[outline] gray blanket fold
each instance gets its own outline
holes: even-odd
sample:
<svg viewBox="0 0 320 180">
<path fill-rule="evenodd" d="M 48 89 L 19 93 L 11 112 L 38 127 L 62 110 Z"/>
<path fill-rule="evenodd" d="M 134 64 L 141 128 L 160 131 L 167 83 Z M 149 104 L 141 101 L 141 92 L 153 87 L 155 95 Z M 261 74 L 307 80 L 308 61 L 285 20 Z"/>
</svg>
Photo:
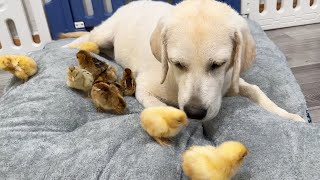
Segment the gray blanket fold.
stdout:
<svg viewBox="0 0 320 180">
<path fill-rule="evenodd" d="M 164 180 L 187 179 L 184 175 L 181 168 L 181 153 L 192 145 L 219 144 L 228 140 L 239 140 L 249 148 L 249 154 L 243 166 L 234 179 L 320 179 L 320 126 L 312 124 L 294 122 L 270 113 L 243 97 L 230 97 L 224 98 L 221 110 L 216 118 L 204 124 L 193 122 L 176 137 L 171 147 L 162 147 L 154 142 L 152 138 L 147 135 L 140 126 L 139 115 L 143 108 L 134 97 L 126 97 L 128 108 L 125 115 L 117 115 L 105 113 L 97 113 L 90 99 L 84 98 L 84 93 L 68 88 L 65 83 L 67 66 L 77 63 L 75 55 L 78 50 L 58 48 L 69 41 L 64 40 L 48 44 L 45 49 L 30 54 L 37 62 L 39 66 L 39 72 L 23 85 L 18 79 L 13 79 L 6 89 L 5 93 L 0 99 L 0 179 L 113 179 L 147 179 Z M 292 113 L 298 113 L 305 118 L 306 106 L 304 97 L 290 70 L 287 66 L 284 55 L 278 49 L 266 36 L 258 25 L 250 21 L 251 30 L 257 43 L 257 53 L 256 64 L 242 77 L 250 83 L 258 85 L 276 104 Z M 97 57 L 117 67 L 120 77 L 122 69 L 113 62 Z"/>
</svg>

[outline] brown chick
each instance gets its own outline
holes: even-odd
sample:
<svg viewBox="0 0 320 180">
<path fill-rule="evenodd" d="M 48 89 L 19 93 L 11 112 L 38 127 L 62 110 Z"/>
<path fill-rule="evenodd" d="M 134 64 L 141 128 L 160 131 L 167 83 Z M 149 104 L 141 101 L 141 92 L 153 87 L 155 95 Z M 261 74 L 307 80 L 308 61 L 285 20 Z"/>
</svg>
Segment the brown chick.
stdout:
<svg viewBox="0 0 320 180">
<path fill-rule="evenodd" d="M 67 70 L 67 85 L 72 88 L 76 89 L 81 90 L 88 93 L 88 97 L 90 97 L 90 91 L 92 87 L 93 83 L 93 77 L 91 73 L 84 69 L 79 68 L 72 65 Z"/>
<path fill-rule="evenodd" d="M 111 65 L 109 65 L 105 64 L 109 67 L 105 69 L 102 73 L 98 75 L 95 81 L 98 82 L 102 82 L 109 83 L 116 82 L 117 80 L 117 72 L 115 68 Z"/>
<path fill-rule="evenodd" d="M 178 109 L 171 107 L 149 107 L 151 108 L 147 108 L 140 114 L 142 128 L 151 136 L 161 145 L 169 145 L 170 140 L 168 139 L 172 137 L 173 137 L 179 133 L 183 127 L 187 125 L 188 123 L 187 117 L 185 113 L 182 111 Z"/>
<path fill-rule="evenodd" d="M 26 81 L 37 72 L 37 63 L 31 58 L 26 56 L 20 55 L 2 55 L 4 56 L 0 56 L 0 69 L 11 72 L 13 74 L 20 79 L 21 79 L 24 81 Z"/>
<path fill-rule="evenodd" d="M 244 145 L 239 142 L 231 141 L 222 143 L 219 147 L 207 146 L 194 146 L 189 149 L 183 153 L 182 160 L 182 167 L 185 174 L 192 180 L 230 180 L 235 174 L 242 164 L 244 158 L 248 153 L 247 149 Z"/>
<path fill-rule="evenodd" d="M 105 73 L 106 73 L 106 77 L 107 76 L 109 72 L 111 74 L 116 73 L 115 69 L 111 66 L 95 58 L 89 53 L 87 51 L 81 50 L 77 53 L 77 57 L 79 64 L 80 67 L 87 70 L 88 71 L 92 74 L 95 80 L 99 77 L 100 74 Z M 111 77 L 107 77 L 110 79 L 118 78 L 113 76 Z"/>
<path fill-rule="evenodd" d="M 124 96 L 123 91 L 124 93 L 124 88 L 123 87 L 120 83 L 116 82 L 110 82 L 112 83 L 108 82 L 110 83 L 106 83 L 110 85 L 111 84 L 112 84 L 116 87 L 117 87 L 118 90 L 121 96 Z"/>
<path fill-rule="evenodd" d="M 91 91 L 91 95 L 93 102 L 96 106 L 98 111 L 110 111 L 112 110 L 118 114 L 123 114 L 126 107 L 126 103 L 123 97 L 121 96 L 119 91 L 116 86 L 112 84 L 108 84 L 103 82 L 99 82 L 94 84 Z"/>
<path fill-rule="evenodd" d="M 123 75 L 121 80 L 121 84 L 124 88 L 124 95 L 127 96 L 132 96 L 135 92 L 136 88 L 136 84 L 135 79 L 133 76 L 133 74 L 131 70 L 132 69 L 127 68 L 123 71 Z"/>
</svg>

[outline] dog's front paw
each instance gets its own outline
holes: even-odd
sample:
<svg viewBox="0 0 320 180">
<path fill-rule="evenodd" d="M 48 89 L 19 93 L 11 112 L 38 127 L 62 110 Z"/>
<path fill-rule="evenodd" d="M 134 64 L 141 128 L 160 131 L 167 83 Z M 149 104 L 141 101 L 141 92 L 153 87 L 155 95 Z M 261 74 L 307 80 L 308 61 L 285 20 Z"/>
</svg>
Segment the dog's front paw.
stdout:
<svg viewBox="0 0 320 180">
<path fill-rule="evenodd" d="M 170 141 L 169 142 L 169 138 L 174 136 L 178 134 L 181 130 L 182 128 L 188 124 L 188 122 L 186 114 L 182 111 L 178 109 L 171 107 L 149 107 L 151 108 L 146 108 L 141 114 L 140 119 L 141 117 L 141 124 L 142 128 L 160 144 L 163 145 L 168 145 Z"/>
<path fill-rule="evenodd" d="M 288 116 L 289 119 L 299 122 L 306 122 L 302 117 L 296 114 L 293 114 L 289 113 Z"/>
</svg>

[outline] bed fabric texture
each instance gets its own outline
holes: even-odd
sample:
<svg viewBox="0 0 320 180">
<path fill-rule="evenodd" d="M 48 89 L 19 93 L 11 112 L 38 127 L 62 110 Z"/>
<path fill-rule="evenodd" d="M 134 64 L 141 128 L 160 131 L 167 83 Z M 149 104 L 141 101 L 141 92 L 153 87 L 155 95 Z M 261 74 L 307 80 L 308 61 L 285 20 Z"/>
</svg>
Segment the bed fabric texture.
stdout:
<svg viewBox="0 0 320 180">
<path fill-rule="evenodd" d="M 192 145 L 219 144 L 228 140 L 235 140 L 240 141 L 248 147 L 249 153 L 243 166 L 234 178 L 246 180 L 251 179 L 320 179 L 320 127 L 314 124 L 293 122 L 270 113 L 243 97 L 225 97 L 219 115 L 211 121 L 204 124 L 193 122 L 176 137 L 171 147 L 162 147 L 155 143 L 142 129 L 139 122 L 139 114 L 143 108 L 134 97 L 126 97 L 128 108 L 125 115 L 120 116 L 104 113 L 97 113 L 94 106 L 90 100 L 85 98 L 83 93 L 68 88 L 65 83 L 67 67 L 72 64 L 76 64 L 76 49 L 64 49 L 58 48 L 69 40 L 52 42 L 46 46 L 44 50 L 30 53 L 30 56 L 36 60 L 39 66 L 39 72 L 27 82 L 23 84 L 17 79 L 13 79 L 6 89 L 5 93 L 0 99 L 0 179 L 113 179 L 144 179 L 167 180 L 186 179 L 181 168 L 181 153 Z M 279 50 L 267 37 L 258 25 L 250 21 L 250 27 L 257 44 L 256 64 L 242 77 L 249 82 L 257 85 L 279 106 L 289 111 L 305 117 L 306 107 L 305 99 L 298 85 L 286 63 L 285 57 Z M 121 68 L 117 66 L 120 77 Z M 109 63 L 115 64 L 99 57 Z"/>
</svg>

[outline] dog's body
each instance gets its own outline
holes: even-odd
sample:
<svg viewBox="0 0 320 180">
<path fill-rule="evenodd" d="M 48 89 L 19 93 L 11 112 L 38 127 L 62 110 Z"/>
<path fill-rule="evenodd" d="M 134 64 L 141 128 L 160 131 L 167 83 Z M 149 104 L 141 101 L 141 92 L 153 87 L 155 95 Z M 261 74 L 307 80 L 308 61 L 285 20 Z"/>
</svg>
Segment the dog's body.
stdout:
<svg viewBox="0 0 320 180">
<path fill-rule="evenodd" d="M 211 0 L 187 0 L 176 6 L 161 2 L 145 1 L 136 1 L 122 7 L 111 17 L 102 24 L 66 46 L 74 46 L 88 41 L 97 43 L 100 48 L 105 49 L 114 48 L 114 58 L 123 68 L 129 68 L 135 73 L 137 85 L 136 97 L 145 107 L 173 105 L 185 110 L 188 116 L 195 119 L 208 120 L 213 119 L 217 114 L 220 108 L 222 97 L 226 95 L 244 95 L 266 109 L 283 117 L 299 121 L 303 121 L 302 117 L 287 112 L 280 108 L 269 99 L 265 95 L 257 86 L 248 84 L 239 77 L 241 73 L 247 70 L 253 62 L 255 55 L 255 43 L 252 37 L 246 21 L 227 5 Z"/>
</svg>

